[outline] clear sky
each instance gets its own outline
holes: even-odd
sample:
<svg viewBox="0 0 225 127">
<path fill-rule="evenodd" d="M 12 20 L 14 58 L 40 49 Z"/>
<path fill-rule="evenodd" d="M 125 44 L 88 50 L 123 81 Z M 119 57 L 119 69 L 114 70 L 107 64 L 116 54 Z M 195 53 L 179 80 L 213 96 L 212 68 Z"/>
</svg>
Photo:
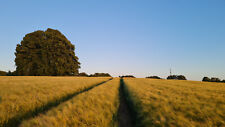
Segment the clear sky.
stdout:
<svg viewBox="0 0 225 127">
<path fill-rule="evenodd" d="M 0 0 L 0 70 L 15 70 L 14 55 L 16 46 L 26 34 L 38 30 L 45 30 L 48 28 L 58 29 L 74 44 L 76 48 L 75 52 L 81 63 L 81 67 L 80 71 L 89 73 L 100 72 L 107 72 L 115 76 L 126 74 L 131 74 L 137 77 L 143 77 L 151 75 L 157 75 L 166 78 L 169 74 L 169 69 L 172 68 L 172 74 L 182 74 L 191 80 L 201 80 L 203 76 L 218 77 L 225 80 L 225 0 L 69 0 L 71 1 L 64 0 L 58 1 L 54 0 L 30 0 L 24 1 L 22 0 L 6 1 Z"/>
</svg>

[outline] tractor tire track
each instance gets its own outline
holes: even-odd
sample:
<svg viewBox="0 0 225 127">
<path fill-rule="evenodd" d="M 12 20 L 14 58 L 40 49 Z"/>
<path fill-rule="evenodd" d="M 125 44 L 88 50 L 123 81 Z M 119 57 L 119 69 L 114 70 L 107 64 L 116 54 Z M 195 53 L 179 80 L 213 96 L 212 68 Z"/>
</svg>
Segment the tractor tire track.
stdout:
<svg viewBox="0 0 225 127">
<path fill-rule="evenodd" d="M 124 89 L 124 83 L 123 79 L 120 79 L 119 97 L 120 104 L 119 107 L 117 116 L 118 120 L 118 127 L 134 127 L 135 123 L 135 122 L 131 109 L 128 104 L 128 101 L 127 101 Z"/>
<path fill-rule="evenodd" d="M 56 100 L 48 102 L 48 103 L 41 107 L 38 107 L 35 109 L 20 116 L 17 116 L 13 118 L 8 120 L 7 123 L 4 124 L 3 127 L 17 127 L 23 122 L 21 121 L 27 120 L 34 117 L 38 116 L 40 114 L 46 113 L 47 111 L 52 109 L 52 108 L 56 107 L 60 104 L 67 101 L 76 96 L 80 94 L 88 91 L 92 89 L 109 81 L 113 79 L 112 77 L 111 79 L 102 82 L 92 86 L 88 88 L 81 91 L 70 94 L 62 97 Z"/>
</svg>

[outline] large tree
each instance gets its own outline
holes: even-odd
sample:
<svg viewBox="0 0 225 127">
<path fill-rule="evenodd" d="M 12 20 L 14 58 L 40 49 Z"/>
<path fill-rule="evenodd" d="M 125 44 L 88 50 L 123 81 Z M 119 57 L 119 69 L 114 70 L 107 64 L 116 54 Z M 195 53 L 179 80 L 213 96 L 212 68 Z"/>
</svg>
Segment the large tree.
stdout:
<svg viewBox="0 0 225 127">
<path fill-rule="evenodd" d="M 47 76 L 53 76 L 74 75 L 78 75 L 78 70 L 80 67 L 80 63 L 78 62 L 78 58 L 75 54 L 74 49 L 75 51 L 75 46 L 61 33 L 57 30 L 51 29 L 49 28 L 45 31 L 40 31 L 40 30 L 27 34 L 23 39 L 20 44 L 17 45 L 15 55 L 16 56 L 15 61 L 17 67 L 16 70 L 17 75 L 25 75 L 42 76 L 46 75 Z"/>
</svg>

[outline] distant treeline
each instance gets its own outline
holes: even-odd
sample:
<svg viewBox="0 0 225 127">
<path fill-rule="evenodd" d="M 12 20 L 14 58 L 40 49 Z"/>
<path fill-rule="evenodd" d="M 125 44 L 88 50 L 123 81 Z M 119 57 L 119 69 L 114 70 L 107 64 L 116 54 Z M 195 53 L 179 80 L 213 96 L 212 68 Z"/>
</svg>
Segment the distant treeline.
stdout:
<svg viewBox="0 0 225 127">
<path fill-rule="evenodd" d="M 80 72 L 78 76 L 85 77 L 113 77 L 108 73 L 96 73 L 88 75 L 87 73 L 83 72 L 81 74 Z M 0 72 L 0 76 L 17 76 L 15 70 L 14 72 L 8 71 L 9 72 L 1 71 Z"/>
<path fill-rule="evenodd" d="M 9 72 L 1 71 L 0 72 L 0 76 L 16 76 L 16 73 L 15 72 L 7 71 Z"/>
<path fill-rule="evenodd" d="M 187 80 L 185 76 L 183 75 L 171 75 L 166 78 L 168 79 L 181 80 Z"/>
<path fill-rule="evenodd" d="M 85 77 L 113 77 L 108 73 L 97 73 L 88 75 L 87 73 L 83 72 L 78 74 L 80 75 L 78 76 Z"/>
<path fill-rule="evenodd" d="M 118 77 L 122 78 L 137 78 L 135 76 L 131 75 L 125 75 L 121 76 Z"/>
<path fill-rule="evenodd" d="M 162 79 L 158 76 L 149 76 L 145 78 L 157 79 Z"/>
<path fill-rule="evenodd" d="M 7 74 L 7 72 L 1 71 L 0 72 L 0 76 L 6 76 Z"/>
<path fill-rule="evenodd" d="M 207 77 L 204 77 L 202 80 L 202 81 L 207 82 L 221 82 L 225 83 L 225 80 L 220 80 L 219 78 L 213 77 L 211 79 Z"/>
<path fill-rule="evenodd" d="M 171 75 L 167 77 L 168 80 L 172 80 L 170 79 L 177 80 L 187 80 L 185 76 L 183 75 Z M 145 78 L 158 79 L 163 79 L 158 76 L 149 76 Z"/>
</svg>

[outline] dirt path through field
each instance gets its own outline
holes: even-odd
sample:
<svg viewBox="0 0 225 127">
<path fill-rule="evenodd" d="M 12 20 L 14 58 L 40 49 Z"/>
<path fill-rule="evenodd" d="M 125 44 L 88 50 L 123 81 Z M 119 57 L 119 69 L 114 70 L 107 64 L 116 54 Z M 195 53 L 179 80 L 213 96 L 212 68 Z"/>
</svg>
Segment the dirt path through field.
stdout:
<svg viewBox="0 0 225 127">
<path fill-rule="evenodd" d="M 126 99 L 125 97 L 124 88 L 124 83 L 122 78 L 120 81 L 119 97 L 120 95 L 120 105 L 118 111 L 118 121 L 119 127 L 134 127 L 134 121 L 132 121 L 132 115 Z"/>
</svg>

